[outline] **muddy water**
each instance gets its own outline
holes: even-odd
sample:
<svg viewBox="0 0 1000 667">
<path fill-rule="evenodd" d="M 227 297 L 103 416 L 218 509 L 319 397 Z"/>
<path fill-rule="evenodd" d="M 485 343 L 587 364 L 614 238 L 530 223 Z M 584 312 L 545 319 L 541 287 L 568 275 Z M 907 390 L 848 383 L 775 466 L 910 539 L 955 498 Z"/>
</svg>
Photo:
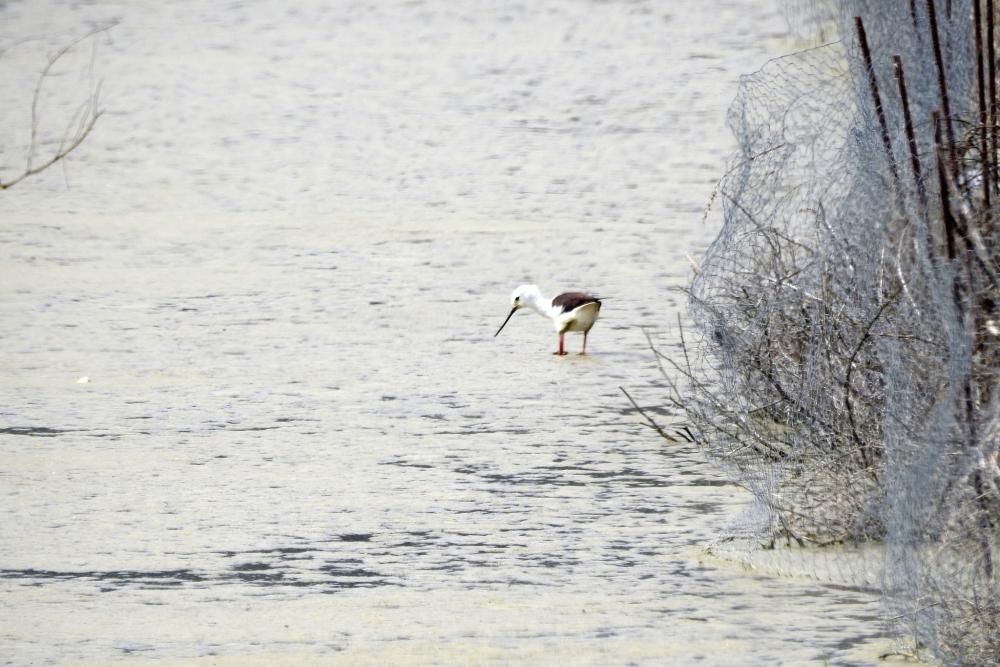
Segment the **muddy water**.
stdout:
<svg viewBox="0 0 1000 667">
<path fill-rule="evenodd" d="M 687 446 L 665 444 L 643 428 L 617 388 L 622 384 L 649 406 L 665 393 L 643 331 L 667 350 L 676 349 L 676 292 L 716 228 L 700 214 L 733 145 L 723 122 L 736 77 L 788 48 L 779 15 L 746 2 L 434 2 L 80 3 L 35 0 L 0 4 L 0 65 L 7 103 L 0 112 L 5 175 L 15 169 L 28 139 L 31 88 L 46 53 L 96 24 L 120 21 L 98 44 L 92 75 L 86 48 L 58 68 L 46 123 L 65 123 L 63 94 L 104 78 L 99 128 L 69 161 L 0 196 L 0 485 L 3 538 L 0 542 L 0 655 L 7 664 L 313 664 L 337 660 L 376 664 L 597 664 L 870 662 L 881 648 L 874 596 L 814 581 L 764 577 L 700 554 L 746 499 Z M 549 323 L 522 313 L 494 340 L 513 286 L 534 281 L 547 291 L 583 287 L 609 296 L 585 356 L 556 357 Z"/>
</svg>

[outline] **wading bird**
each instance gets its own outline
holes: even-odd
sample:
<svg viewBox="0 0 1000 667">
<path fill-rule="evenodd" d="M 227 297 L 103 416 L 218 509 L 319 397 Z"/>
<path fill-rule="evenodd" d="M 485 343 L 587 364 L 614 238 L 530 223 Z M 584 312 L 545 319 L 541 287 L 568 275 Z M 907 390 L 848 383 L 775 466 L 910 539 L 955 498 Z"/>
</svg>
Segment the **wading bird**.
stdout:
<svg viewBox="0 0 1000 667">
<path fill-rule="evenodd" d="M 557 355 L 565 355 L 564 342 L 564 334 L 569 331 L 583 332 L 583 347 L 580 354 L 586 354 L 587 335 L 597 318 L 601 307 L 601 300 L 595 296 L 580 292 L 569 292 L 561 294 L 550 300 L 544 297 L 536 285 L 520 285 L 511 295 L 511 311 L 494 336 L 499 334 L 516 311 L 524 307 L 530 307 L 543 316 L 552 320 L 559 339 Z"/>
</svg>

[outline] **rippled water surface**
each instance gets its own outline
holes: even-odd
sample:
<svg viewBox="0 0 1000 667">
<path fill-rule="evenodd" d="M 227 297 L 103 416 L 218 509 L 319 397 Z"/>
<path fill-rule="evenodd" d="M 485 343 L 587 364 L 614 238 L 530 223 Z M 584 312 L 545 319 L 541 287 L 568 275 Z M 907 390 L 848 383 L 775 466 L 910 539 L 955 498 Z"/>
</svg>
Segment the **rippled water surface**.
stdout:
<svg viewBox="0 0 1000 667">
<path fill-rule="evenodd" d="M 701 213 L 733 147 L 724 119 L 737 77 L 790 47 L 770 3 L 549 0 L 538 2 L 68 2 L 0 2 L 1 166 L 6 175 L 19 167 L 30 136 L 32 87 L 48 53 L 97 24 L 118 20 L 92 53 L 86 43 L 53 71 L 40 122 L 61 128 L 68 117 L 58 95 L 102 78 L 102 116 L 94 133 L 67 162 L 0 195 L 0 488 L 4 534 L 0 542 L 0 658 L 7 663 L 312 664 L 337 661 L 383 664 L 601 664 L 869 662 L 877 656 L 876 598 L 809 580 L 767 578 L 700 554 L 747 499 L 688 446 L 667 444 L 643 427 L 617 387 L 624 386 L 644 405 L 657 405 L 666 393 L 643 332 L 675 352 L 679 287 L 716 229 Z M 608 296 L 586 356 L 555 357 L 550 323 L 519 313 L 496 339 L 512 287 L 534 281 L 544 290 L 589 289 Z"/>
</svg>

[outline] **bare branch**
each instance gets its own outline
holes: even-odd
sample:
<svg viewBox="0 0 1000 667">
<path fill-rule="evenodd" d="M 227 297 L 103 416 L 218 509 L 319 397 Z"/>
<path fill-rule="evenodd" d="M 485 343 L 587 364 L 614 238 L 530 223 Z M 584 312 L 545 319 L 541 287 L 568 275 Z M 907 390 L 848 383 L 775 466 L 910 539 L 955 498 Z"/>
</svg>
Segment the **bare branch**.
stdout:
<svg viewBox="0 0 1000 667">
<path fill-rule="evenodd" d="M 624 388 L 619 385 L 619 388 L 629 401 L 646 421 L 646 425 L 654 429 L 660 436 L 669 441 L 674 442 L 678 442 L 678 440 L 667 433 L 638 405 Z"/>
<path fill-rule="evenodd" d="M 82 42 L 107 31 L 117 24 L 117 20 L 94 29 L 61 48 L 49 58 L 36 83 L 32 97 L 31 108 L 31 133 L 23 171 L 11 179 L 0 182 L 0 190 L 6 190 L 62 161 L 85 141 L 93 130 L 103 111 L 99 107 L 102 82 L 97 83 L 90 97 L 80 106 L 67 123 L 62 139 L 53 155 L 39 164 L 35 164 L 39 140 L 41 94 L 45 83 L 57 63 Z M 91 76 L 96 51 L 91 54 Z"/>
</svg>

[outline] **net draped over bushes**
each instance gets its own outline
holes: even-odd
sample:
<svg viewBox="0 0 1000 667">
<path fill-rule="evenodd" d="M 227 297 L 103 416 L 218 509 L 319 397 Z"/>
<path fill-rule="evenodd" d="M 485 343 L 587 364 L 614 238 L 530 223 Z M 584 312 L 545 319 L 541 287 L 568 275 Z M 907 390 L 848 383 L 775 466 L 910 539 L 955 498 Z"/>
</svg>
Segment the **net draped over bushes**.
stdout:
<svg viewBox="0 0 1000 667">
<path fill-rule="evenodd" d="M 742 80 L 729 119 L 740 149 L 719 189 L 725 225 L 697 271 L 690 289 L 690 310 L 697 329 L 687 340 L 688 361 L 677 365 L 688 378 L 677 400 L 684 407 L 694 436 L 755 495 L 753 516 L 731 535 L 745 550 L 825 549 L 824 564 L 846 551 L 880 554 L 878 559 L 844 560 L 839 567 L 883 588 L 887 613 L 939 661 L 968 664 L 1000 664 L 1000 386 L 1000 287 L 998 153 L 994 24 L 999 22 L 991 0 L 841 2 L 835 10 L 839 41 L 780 58 Z"/>
</svg>

